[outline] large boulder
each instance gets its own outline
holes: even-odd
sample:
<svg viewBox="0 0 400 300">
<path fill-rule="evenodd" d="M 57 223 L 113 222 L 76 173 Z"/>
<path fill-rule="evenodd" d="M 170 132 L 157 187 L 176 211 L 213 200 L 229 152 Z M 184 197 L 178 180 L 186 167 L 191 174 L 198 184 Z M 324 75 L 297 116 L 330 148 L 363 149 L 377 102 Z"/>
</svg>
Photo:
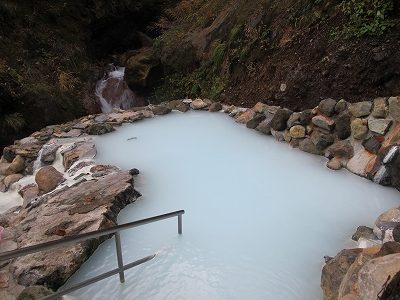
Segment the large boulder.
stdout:
<svg viewBox="0 0 400 300">
<path fill-rule="evenodd" d="M 52 166 L 46 166 L 39 169 L 35 176 L 35 180 L 40 190 L 44 192 L 45 193 L 47 193 L 55 189 L 64 179 L 63 174 L 58 171 Z"/>
<path fill-rule="evenodd" d="M 358 280 L 359 294 L 360 299 L 377 299 L 377 295 L 381 293 L 382 289 L 386 283 L 398 273 L 400 269 L 400 254 L 396 253 L 373 259 L 367 262 L 359 272 L 358 276 Z"/>
<path fill-rule="evenodd" d="M 354 103 L 349 106 L 349 110 L 352 115 L 357 118 L 368 116 L 370 114 L 372 106 L 372 102 L 368 101 L 364 101 L 362 102 Z"/>
<path fill-rule="evenodd" d="M 327 262 L 323 268 L 322 272 L 321 281 L 321 285 L 323 292 L 323 300 L 337 300 L 339 293 L 339 288 L 342 282 L 342 281 L 350 267 L 353 264 L 357 257 L 362 251 L 362 249 L 347 249 L 340 252 L 332 259 Z"/>
<path fill-rule="evenodd" d="M 270 123 L 271 128 L 277 131 L 281 131 L 286 129 L 287 125 L 287 122 L 290 117 L 292 113 L 293 112 L 287 109 L 278 109 L 274 115 Z"/>
<path fill-rule="evenodd" d="M 116 225 L 117 216 L 120 210 L 137 199 L 141 195 L 133 188 L 133 176 L 127 171 L 120 171 L 89 181 L 84 182 L 72 187 L 60 189 L 50 194 L 45 195 L 35 201 L 35 205 L 31 205 L 10 216 L 9 226 L 19 232 L 18 241 L 18 246 L 23 247 L 59 239 L 66 236 L 76 235 L 88 232 L 96 231 Z M 106 237 L 93 239 L 48 251 L 24 256 L 12 261 L 9 268 L 13 279 L 21 285 L 26 286 L 45 283 L 50 289 L 57 289 L 65 283 L 70 276 L 76 272 Z"/>
<path fill-rule="evenodd" d="M 323 114 L 327 116 L 331 116 L 333 115 L 335 111 L 335 107 L 337 103 L 334 99 L 329 98 L 323 100 L 319 103 L 318 110 Z"/>
</svg>

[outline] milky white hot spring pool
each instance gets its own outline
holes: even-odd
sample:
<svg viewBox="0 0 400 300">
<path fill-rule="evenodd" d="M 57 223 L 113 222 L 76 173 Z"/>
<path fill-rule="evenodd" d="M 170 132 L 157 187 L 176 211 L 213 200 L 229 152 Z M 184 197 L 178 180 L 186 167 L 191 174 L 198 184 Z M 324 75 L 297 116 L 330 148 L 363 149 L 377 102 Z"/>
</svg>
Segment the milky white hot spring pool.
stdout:
<svg viewBox="0 0 400 300">
<path fill-rule="evenodd" d="M 117 165 L 124 169 L 138 168 L 142 173 L 136 178 L 135 186 L 144 196 L 122 211 L 118 219 L 120 224 L 180 209 L 186 210 L 183 220 L 183 236 L 177 234 L 176 218 L 121 232 L 125 264 L 157 252 L 153 260 L 126 272 L 126 283 L 121 285 L 117 275 L 73 293 L 79 299 L 203 299 L 307 299 L 321 299 L 320 277 L 325 255 L 334 255 L 342 248 L 356 246 L 350 239 L 358 225 L 372 225 L 378 215 L 387 209 L 398 205 L 398 191 L 380 186 L 345 171 L 332 171 L 324 167 L 325 159 L 298 151 L 236 123 L 223 113 L 189 112 L 184 114 L 176 113 L 124 126 L 113 133 L 99 137 L 96 141 L 98 152 L 97 161 Z M 117 267 L 114 240 L 107 240 L 69 281 L 68 285 Z"/>
</svg>

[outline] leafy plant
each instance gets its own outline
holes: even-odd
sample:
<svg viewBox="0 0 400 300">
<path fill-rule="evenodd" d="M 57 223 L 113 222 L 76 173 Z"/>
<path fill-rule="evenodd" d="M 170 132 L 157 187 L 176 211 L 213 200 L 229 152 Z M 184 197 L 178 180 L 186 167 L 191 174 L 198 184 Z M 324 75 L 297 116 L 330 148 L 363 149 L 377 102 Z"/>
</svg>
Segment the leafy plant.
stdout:
<svg viewBox="0 0 400 300">
<path fill-rule="evenodd" d="M 343 25 L 343 28 L 335 32 L 334 35 L 341 36 L 348 38 L 353 37 L 360 37 L 368 35 L 372 36 L 377 35 L 381 35 L 387 31 L 387 30 L 395 25 L 395 21 L 389 17 L 394 8 L 393 0 L 343 0 L 338 7 L 343 14 L 348 18 L 348 22 Z"/>
</svg>

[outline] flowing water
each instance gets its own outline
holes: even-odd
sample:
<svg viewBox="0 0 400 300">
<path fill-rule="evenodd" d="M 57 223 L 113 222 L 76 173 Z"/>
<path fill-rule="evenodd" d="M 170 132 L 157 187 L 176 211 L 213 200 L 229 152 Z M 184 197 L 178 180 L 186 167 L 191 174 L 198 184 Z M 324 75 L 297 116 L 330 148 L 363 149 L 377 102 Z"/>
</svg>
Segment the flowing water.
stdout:
<svg viewBox="0 0 400 300">
<path fill-rule="evenodd" d="M 97 82 L 95 94 L 99 101 L 101 109 L 103 113 L 110 113 L 113 108 L 129 109 L 135 106 L 136 102 L 136 97 L 133 91 L 129 89 L 127 84 L 124 79 L 125 71 L 124 67 L 115 66 L 110 64 L 104 75 L 102 79 Z"/>
<path fill-rule="evenodd" d="M 144 196 L 119 214 L 119 224 L 180 209 L 186 210 L 183 220 L 183 235 L 178 237 L 176 218 L 122 232 L 124 262 L 128 263 L 145 256 L 158 253 L 153 260 L 126 272 L 126 283 L 121 285 L 117 275 L 71 294 L 79 299 L 272 299 L 302 299 L 306 300 L 321 299 L 320 278 L 324 255 L 335 255 L 341 248 L 357 246 L 349 239 L 359 224 L 372 226 L 377 216 L 386 209 L 399 205 L 399 193 L 393 189 L 383 187 L 344 171 L 332 171 L 324 167 L 325 158 L 304 153 L 235 123 L 227 116 L 221 113 L 189 112 L 185 114 L 173 113 L 167 116 L 125 126 L 116 132 L 97 139 L 98 161 L 118 165 L 124 169 L 137 168 L 142 171 L 136 180 L 135 186 Z M 114 242 L 112 238 L 100 246 L 96 252 L 68 282 L 67 286 L 117 267 Z"/>
</svg>

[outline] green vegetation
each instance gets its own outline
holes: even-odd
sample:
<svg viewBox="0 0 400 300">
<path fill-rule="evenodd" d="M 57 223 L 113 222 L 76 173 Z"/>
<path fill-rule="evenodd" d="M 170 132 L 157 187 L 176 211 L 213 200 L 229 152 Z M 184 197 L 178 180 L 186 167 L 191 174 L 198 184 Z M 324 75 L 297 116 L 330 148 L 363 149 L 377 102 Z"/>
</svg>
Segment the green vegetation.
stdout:
<svg viewBox="0 0 400 300">
<path fill-rule="evenodd" d="M 342 28 L 337 29 L 334 33 L 334 35 L 348 38 L 353 37 L 372 36 L 381 35 L 396 24 L 396 21 L 390 15 L 394 8 L 394 0 L 343 0 L 338 7 L 341 12 L 347 17 L 348 21 L 344 24 Z"/>
</svg>

